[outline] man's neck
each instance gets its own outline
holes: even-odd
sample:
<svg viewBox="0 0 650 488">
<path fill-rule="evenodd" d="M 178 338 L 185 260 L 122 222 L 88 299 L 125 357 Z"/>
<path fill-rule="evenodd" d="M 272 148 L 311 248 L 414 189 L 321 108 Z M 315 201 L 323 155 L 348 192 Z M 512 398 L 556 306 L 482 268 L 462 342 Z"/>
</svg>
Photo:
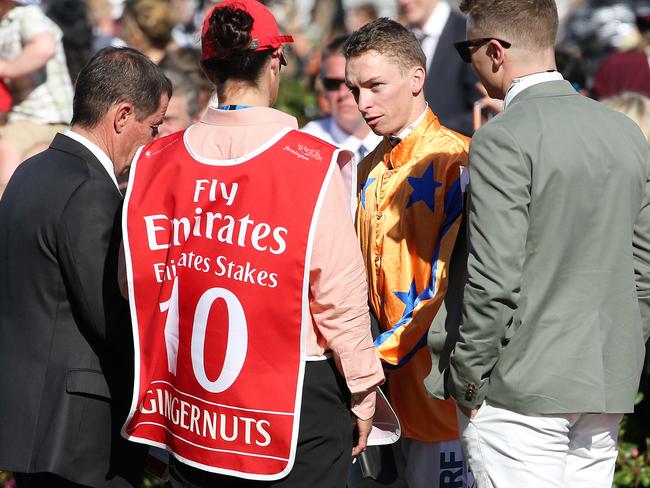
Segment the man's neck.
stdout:
<svg viewBox="0 0 650 488">
<path fill-rule="evenodd" d="M 415 104 L 411 113 L 411 116 L 408 123 L 397 131 L 397 133 L 389 135 L 395 136 L 402 137 L 404 132 L 408 128 L 414 128 L 419 120 L 423 117 L 424 113 L 427 108 L 427 104 L 422 95 L 422 100 L 418 99 Z"/>
<path fill-rule="evenodd" d="M 506 69 L 503 76 L 502 83 L 500 87 L 503 95 L 500 99 L 503 99 L 515 79 L 537 73 L 557 70 L 554 49 L 550 48 L 542 51 L 523 51 L 517 54 L 517 57 L 512 58 L 509 64 L 504 63 L 501 69 Z M 531 60 L 533 62 L 525 62 Z"/>
<path fill-rule="evenodd" d="M 96 127 L 91 130 L 82 126 L 78 124 L 71 125 L 71 130 L 76 133 L 84 137 L 100 148 L 104 152 L 111 157 L 109 150 L 110 144 L 107 143 L 107 138 L 103 137 L 103 133 L 105 132 L 100 124 Z"/>
<path fill-rule="evenodd" d="M 118 149 L 117 145 L 111 138 L 107 136 L 108 132 L 100 121 L 99 125 L 91 130 L 77 124 L 71 126 L 71 130 L 87 139 L 103 151 L 113 163 L 114 169 L 116 176 L 120 174 L 115 167 L 115 163 Z"/>
<path fill-rule="evenodd" d="M 219 105 L 242 105 L 256 107 L 270 107 L 270 94 L 264 90 L 236 88 L 232 89 L 226 88 L 223 98 L 219 98 Z"/>
</svg>

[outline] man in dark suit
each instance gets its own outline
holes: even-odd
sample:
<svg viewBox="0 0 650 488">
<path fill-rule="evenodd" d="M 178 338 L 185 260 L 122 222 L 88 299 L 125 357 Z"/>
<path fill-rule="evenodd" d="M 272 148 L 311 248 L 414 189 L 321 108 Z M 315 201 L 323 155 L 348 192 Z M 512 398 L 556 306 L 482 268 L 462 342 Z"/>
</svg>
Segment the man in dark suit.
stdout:
<svg viewBox="0 0 650 488">
<path fill-rule="evenodd" d="M 468 13 L 467 40 L 456 45 L 461 58 L 472 65 L 491 97 L 504 100 L 504 111 L 475 132 L 470 151 L 470 187 L 467 211 L 469 251 L 460 330 L 446 377 L 433 374 L 427 383 L 430 393 L 441 397 L 445 385 L 461 411 L 461 440 L 479 488 L 535 487 L 610 488 L 614 471 L 618 425 L 624 413 L 632 412 L 644 358 L 644 342 L 650 335 L 650 151 L 640 129 L 629 118 L 579 94 L 556 70 L 554 47 L 558 21 L 555 0 L 464 0 L 460 8 Z M 431 350 L 445 350 L 441 333 Z"/>
<path fill-rule="evenodd" d="M 465 37 L 465 19 L 451 8 L 446 0 L 398 0 L 400 10 L 406 23 L 420 41 L 427 60 L 426 70 L 427 74 L 424 90 L 426 100 L 443 125 L 470 137 L 473 132 L 473 103 L 480 99 L 481 95 L 476 88 L 477 79 L 470 66 L 462 62 L 458 57 L 452 45 Z"/>
<path fill-rule="evenodd" d="M 119 431 L 128 410 L 132 385 L 132 338 L 127 304 L 120 295 L 117 273 L 118 251 L 121 239 L 119 222 L 122 198 L 115 178 L 126 171 L 137 148 L 151 140 L 162 122 L 172 87 L 159 69 L 141 53 L 127 48 L 108 48 L 99 52 L 80 73 L 76 84 L 71 131 L 57 135 L 48 149 L 23 163 L 11 179 L 0 202 L 0 404 L 0 469 L 14 471 L 18 487 L 120 487 L 137 486 L 142 474 L 145 454 L 140 447 L 122 440 Z"/>
</svg>

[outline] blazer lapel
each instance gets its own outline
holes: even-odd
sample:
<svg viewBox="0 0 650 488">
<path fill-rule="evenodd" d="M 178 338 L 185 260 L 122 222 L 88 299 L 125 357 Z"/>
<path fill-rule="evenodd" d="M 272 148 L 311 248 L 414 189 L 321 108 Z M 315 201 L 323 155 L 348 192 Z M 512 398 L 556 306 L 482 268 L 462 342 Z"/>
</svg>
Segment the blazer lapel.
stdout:
<svg viewBox="0 0 650 488">
<path fill-rule="evenodd" d="M 108 174 L 106 169 L 92 152 L 82 144 L 75 140 L 63 134 L 59 133 L 55 137 L 50 145 L 50 148 L 58 150 L 80 158 L 84 161 L 95 171 L 100 173 L 102 177 L 119 191 L 114 182 Z"/>
<path fill-rule="evenodd" d="M 425 82 L 427 86 L 436 87 L 436 78 L 435 74 L 448 68 L 449 62 L 449 56 L 456 53 L 454 49 L 447 49 L 442 46 L 450 45 L 462 39 L 454 39 L 454 34 L 451 19 L 452 12 L 446 23 L 436 45 L 432 59 L 427 71 L 427 76 Z"/>
</svg>

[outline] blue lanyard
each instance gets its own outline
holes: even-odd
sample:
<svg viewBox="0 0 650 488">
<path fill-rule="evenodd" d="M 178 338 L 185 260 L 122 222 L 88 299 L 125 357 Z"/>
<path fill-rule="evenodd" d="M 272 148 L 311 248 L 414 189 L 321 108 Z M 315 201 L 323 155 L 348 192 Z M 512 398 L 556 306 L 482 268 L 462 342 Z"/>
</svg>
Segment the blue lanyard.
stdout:
<svg viewBox="0 0 650 488">
<path fill-rule="evenodd" d="M 237 110 L 249 108 L 252 108 L 252 106 L 242 105 L 236 105 L 232 104 L 230 105 L 226 105 L 218 106 L 217 109 L 220 110 L 226 110 L 228 111 Z"/>
</svg>

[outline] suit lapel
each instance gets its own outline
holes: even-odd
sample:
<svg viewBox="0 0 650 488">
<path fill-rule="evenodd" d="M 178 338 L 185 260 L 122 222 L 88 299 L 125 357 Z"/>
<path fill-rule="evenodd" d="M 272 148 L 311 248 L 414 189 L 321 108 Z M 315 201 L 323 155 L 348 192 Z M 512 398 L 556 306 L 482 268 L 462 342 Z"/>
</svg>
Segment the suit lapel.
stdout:
<svg viewBox="0 0 650 488">
<path fill-rule="evenodd" d="M 446 69 L 449 65 L 449 56 L 456 53 L 454 49 L 449 49 L 441 48 L 441 46 L 450 45 L 462 39 L 454 39 L 455 35 L 452 20 L 453 12 L 451 12 L 436 45 L 430 65 L 427 71 L 426 84 L 429 89 L 435 86 L 436 73 Z M 426 90 L 427 94 L 430 90 Z"/>
<path fill-rule="evenodd" d="M 115 183 L 108 174 L 106 169 L 92 152 L 82 144 L 75 140 L 63 134 L 58 133 L 50 145 L 50 148 L 64 152 L 83 160 L 92 170 L 101 174 L 100 178 L 104 179 L 119 192 L 119 190 L 115 185 Z"/>
</svg>

